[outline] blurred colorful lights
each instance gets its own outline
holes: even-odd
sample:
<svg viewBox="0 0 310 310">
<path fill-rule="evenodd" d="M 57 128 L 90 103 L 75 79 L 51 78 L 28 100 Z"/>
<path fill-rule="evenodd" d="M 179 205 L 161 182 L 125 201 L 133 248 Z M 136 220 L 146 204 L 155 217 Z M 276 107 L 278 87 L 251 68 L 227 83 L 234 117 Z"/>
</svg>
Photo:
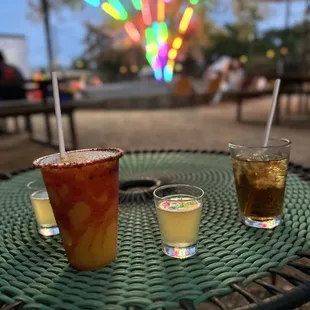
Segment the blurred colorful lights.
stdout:
<svg viewBox="0 0 310 310">
<path fill-rule="evenodd" d="M 102 9 L 103 10 L 112 17 L 117 20 L 120 20 L 121 19 L 121 15 L 120 14 L 114 7 L 109 4 L 110 3 L 104 2 L 106 3 L 103 3 L 101 7 Z"/>
<path fill-rule="evenodd" d="M 162 43 L 167 41 L 168 39 L 168 28 L 166 23 L 165 22 L 161 22 L 160 24 L 159 22 L 158 29 L 158 33 L 159 41 Z"/>
<path fill-rule="evenodd" d="M 149 0 L 142 0 L 142 10 L 141 8 L 142 16 L 144 24 L 148 26 L 152 24 L 152 18 L 150 6 Z"/>
<path fill-rule="evenodd" d="M 193 5 L 197 5 L 199 2 L 199 0 L 190 0 L 190 4 Z"/>
<path fill-rule="evenodd" d="M 170 49 L 169 53 L 168 54 L 168 58 L 174 60 L 177 56 L 177 50 L 173 49 Z"/>
<path fill-rule="evenodd" d="M 154 72 L 154 76 L 156 80 L 160 80 L 159 81 L 163 79 L 162 72 L 161 68 L 153 68 Z"/>
<path fill-rule="evenodd" d="M 190 22 L 194 11 L 192 7 L 187 7 L 185 10 L 179 25 L 179 32 L 182 34 L 184 34 L 188 28 Z"/>
<path fill-rule="evenodd" d="M 121 18 L 121 20 L 126 20 L 128 18 L 128 14 L 125 8 L 122 3 L 118 0 L 108 0 L 109 4 L 115 8 L 119 13 Z"/>
<path fill-rule="evenodd" d="M 157 20 L 160 22 L 164 21 L 165 17 L 165 4 L 164 0 L 158 0 L 157 3 Z"/>
<path fill-rule="evenodd" d="M 165 66 L 164 71 L 164 81 L 168 83 L 172 81 L 173 77 L 173 69 L 169 66 Z"/>
<path fill-rule="evenodd" d="M 176 37 L 173 42 L 172 45 L 173 48 L 177 50 L 181 47 L 183 41 L 181 37 Z"/>
<path fill-rule="evenodd" d="M 102 10 L 115 19 L 125 21 L 124 28 L 130 39 L 136 43 L 143 41 L 145 37 L 145 55 L 148 62 L 153 69 L 156 80 L 163 80 L 170 83 L 173 78 L 175 63 L 179 51 L 183 44 L 183 37 L 189 26 L 194 13 L 194 6 L 198 4 L 200 0 L 188 0 L 189 4 L 187 7 L 182 6 L 183 14 L 177 26 L 178 34 L 174 39 L 170 37 L 168 26 L 166 22 L 166 6 L 173 1 L 169 0 L 123 0 L 123 3 L 129 4 L 131 1 L 131 10 L 133 6 L 137 15 L 140 14 L 138 22 L 128 20 L 129 16 L 128 12 L 123 4 L 121 0 L 104 0 L 101 6 Z M 87 3 L 95 7 L 100 6 L 101 0 L 83 0 Z M 129 70 L 125 67 L 121 67 L 120 72 L 124 74 Z M 131 72 L 136 72 L 137 68 L 135 66 L 131 68 Z"/>
<path fill-rule="evenodd" d="M 99 7 L 101 2 L 101 0 L 86 0 L 84 1 L 94 7 Z"/>
<path fill-rule="evenodd" d="M 129 21 L 127 21 L 124 26 L 125 29 L 129 37 L 135 42 L 139 42 L 141 38 L 141 37 L 137 29 L 133 23 Z"/>
<path fill-rule="evenodd" d="M 141 11 L 142 7 L 142 3 L 140 2 L 143 0 L 132 0 L 132 3 L 134 7 L 137 11 Z"/>
<path fill-rule="evenodd" d="M 167 43 L 165 43 L 161 45 L 159 49 L 159 56 L 163 58 L 165 58 L 163 57 L 167 58 L 168 51 L 168 47 Z"/>
</svg>

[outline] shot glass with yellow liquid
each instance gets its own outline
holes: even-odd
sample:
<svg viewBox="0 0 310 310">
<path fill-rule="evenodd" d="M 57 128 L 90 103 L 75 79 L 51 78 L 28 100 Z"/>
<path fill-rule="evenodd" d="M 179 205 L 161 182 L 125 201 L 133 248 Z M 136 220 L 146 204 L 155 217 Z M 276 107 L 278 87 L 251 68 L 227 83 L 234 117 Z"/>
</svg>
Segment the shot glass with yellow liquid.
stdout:
<svg viewBox="0 0 310 310">
<path fill-rule="evenodd" d="M 27 184 L 27 187 L 35 216 L 37 223 L 39 233 L 44 236 L 51 236 L 58 235 L 59 231 L 49 199 L 49 197 L 43 181 L 42 179 L 38 179 L 32 181 Z"/>
<path fill-rule="evenodd" d="M 197 251 L 197 244 L 200 222 L 202 211 L 204 191 L 198 187 L 189 185 L 178 185 L 168 185 L 160 187 L 153 192 L 156 208 L 157 216 L 161 234 L 162 244 L 162 249 L 165 254 L 172 257 L 183 259 L 194 255 Z"/>
</svg>

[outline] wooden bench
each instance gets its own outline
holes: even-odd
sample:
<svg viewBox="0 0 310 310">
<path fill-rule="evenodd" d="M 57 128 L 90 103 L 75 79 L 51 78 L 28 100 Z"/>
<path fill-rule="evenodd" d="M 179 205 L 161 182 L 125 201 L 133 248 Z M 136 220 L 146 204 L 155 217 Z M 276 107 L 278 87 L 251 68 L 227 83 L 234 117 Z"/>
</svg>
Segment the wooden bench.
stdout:
<svg viewBox="0 0 310 310">
<path fill-rule="evenodd" d="M 303 119 L 310 120 L 310 76 L 296 75 L 285 75 L 280 77 L 281 83 L 278 100 L 279 100 L 275 113 L 275 117 L 274 124 L 280 124 L 284 120 L 299 119 Z M 261 91 L 250 91 L 240 92 L 235 94 L 236 98 L 235 99 L 237 107 L 236 110 L 236 118 L 237 122 L 242 122 L 242 111 L 243 103 L 247 100 L 264 96 L 268 95 L 272 95 L 273 89 Z M 297 106 L 297 111 L 293 112 L 292 106 L 293 100 L 292 100 L 294 96 L 298 101 Z M 275 80 L 279 76 L 267 76 L 266 78 L 269 80 Z M 281 109 L 284 104 L 286 106 L 282 109 Z"/>
<path fill-rule="evenodd" d="M 230 97 L 236 104 L 236 120 L 237 122 L 241 122 L 243 121 L 242 112 L 243 105 L 246 100 L 264 97 L 264 96 L 268 96 L 272 95 L 273 90 L 271 89 L 267 89 L 269 90 L 257 91 L 241 91 L 228 93 L 227 95 L 228 99 Z M 275 123 L 279 123 L 280 121 L 280 114 L 279 105 L 277 105 L 277 108 L 275 112 Z"/>
<path fill-rule="evenodd" d="M 21 104 L 19 103 L 4 104 L 0 106 L 0 118 L 12 117 L 23 116 L 28 120 L 29 124 L 29 136 L 32 141 L 42 144 L 51 146 L 58 147 L 58 145 L 53 143 L 53 139 L 49 116 L 55 113 L 54 104 L 32 103 L 25 102 Z M 77 142 L 77 137 L 74 119 L 74 114 L 75 108 L 74 104 L 68 104 L 62 106 L 62 111 L 63 115 L 68 117 L 70 132 L 71 144 L 68 149 L 78 149 Z M 45 118 L 45 131 L 46 137 L 42 140 L 35 139 L 33 135 L 33 128 L 31 120 L 31 116 L 37 114 L 44 114 Z"/>
<path fill-rule="evenodd" d="M 119 109 L 123 110 L 130 109 L 171 109 L 176 108 L 191 107 L 203 104 L 208 104 L 211 100 L 214 94 L 210 93 L 195 95 L 188 97 L 166 96 L 159 96 L 147 98 L 112 99 L 86 99 L 63 104 L 61 107 L 63 116 L 67 116 L 69 125 L 70 137 L 71 142 L 69 148 L 74 149 L 78 149 L 78 141 L 76 128 L 74 118 L 74 112 L 80 110 L 115 110 Z M 54 140 L 52 133 L 50 121 L 50 116 L 55 114 L 53 102 L 47 103 L 29 103 L 25 101 L 0 105 L 0 118 L 23 116 L 27 119 L 30 125 L 29 132 L 29 137 L 34 142 L 49 146 L 58 147 L 58 145 L 53 142 Z M 242 92 L 226 93 L 223 100 L 234 100 L 237 104 L 237 120 L 241 122 L 242 116 L 242 105 L 244 100 L 261 96 L 271 94 L 271 90 L 264 92 Z M 45 139 L 35 139 L 32 124 L 31 115 L 44 114 Z"/>
<path fill-rule="evenodd" d="M 280 89 L 280 93 L 282 97 L 286 96 L 286 101 L 285 114 L 288 119 L 295 118 L 299 118 L 301 119 L 305 117 L 309 119 L 310 111 L 309 105 L 310 101 L 309 99 L 310 91 L 310 75 L 294 74 L 286 75 L 281 77 L 282 84 Z M 297 100 L 297 111 L 294 112 L 292 108 L 293 98 L 294 96 Z"/>
<path fill-rule="evenodd" d="M 189 107 L 209 102 L 213 95 L 209 93 L 197 96 L 196 95 L 188 97 L 166 96 L 158 96 L 143 98 L 144 97 L 123 99 L 84 99 L 82 100 L 69 102 L 61 105 L 62 115 L 68 117 L 70 136 L 71 143 L 69 148 L 76 149 L 78 148 L 78 141 L 76 128 L 74 118 L 74 112 L 78 110 L 116 110 L 149 109 L 167 109 Z M 0 118 L 15 117 L 22 116 L 27 120 L 30 126 L 29 131 L 29 136 L 32 141 L 45 145 L 56 147 L 59 146 L 53 142 L 54 140 L 52 133 L 50 121 L 50 116 L 55 114 L 52 100 L 49 102 L 47 98 L 45 102 L 37 103 L 30 103 L 26 101 L 22 102 L 6 103 L 0 105 Z M 38 114 L 44 114 L 45 138 L 43 139 L 35 139 L 32 125 L 31 116 Z"/>
</svg>

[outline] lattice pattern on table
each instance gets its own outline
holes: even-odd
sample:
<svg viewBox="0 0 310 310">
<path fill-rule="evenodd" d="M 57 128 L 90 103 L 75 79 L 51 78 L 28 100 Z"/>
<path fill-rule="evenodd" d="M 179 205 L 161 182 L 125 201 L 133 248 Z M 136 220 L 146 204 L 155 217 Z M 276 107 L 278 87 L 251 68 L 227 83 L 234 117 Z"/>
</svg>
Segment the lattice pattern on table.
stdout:
<svg viewBox="0 0 310 310">
<path fill-rule="evenodd" d="M 170 258 L 161 253 L 160 234 L 152 200 L 137 204 L 121 204 L 119 220 L 119 248 L 117 260 L 111 265 L 96 272 L 77 272 L 68 266 L 59 236 L 47 238 L 38 235 L 30 201 L 27 194 L 26 184 L 39 175 L 39 171 L 24 172 L 0 184 L 0 302 L 11 303 L 17 300 L 25 301 L 25 308 L 38 309 L 89 309 L 124 310 L 131 306 L 139 306 L 143 309 L 178 308 L 180 298 L 192 299 L 195 305 L 205 301 L 211 296 L 221 296 L 231 292 L 231 283 L 245 285 L 257 278 L 265 276 L 269 268 L 278 268 L 297 258 L 297 253 L 310 249 L 310 233 L 308 229 L 310 223 L 309 186 L 296 175 L 289 174 L 285 204 L 285 222 L 274 230 L 259 230 L 246 227 L 239 222 L 230 158 L 225 155 L 183 152 L 142 152 L 128 154 L 121 159 L 121 180 L 127 180 L 148 177 L 158 179 L 164 178 L 170 182 L 195 184 L 205 190 L 204 208 L 200 231 L 198 255 L 182 261 Z"/>
</svg>

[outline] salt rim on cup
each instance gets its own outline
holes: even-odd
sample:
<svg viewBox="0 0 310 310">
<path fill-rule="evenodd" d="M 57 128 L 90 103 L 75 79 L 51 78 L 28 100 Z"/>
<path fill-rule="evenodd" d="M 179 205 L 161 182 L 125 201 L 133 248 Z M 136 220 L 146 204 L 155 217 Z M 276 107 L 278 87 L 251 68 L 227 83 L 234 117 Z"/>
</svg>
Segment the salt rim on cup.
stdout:
<svg viewBox="0 0 310 310">
<path fill-rule="evenodd" d="M 71 151 L 66 152 L 66 157 L 61 157 L 60 153 L 51 154 L 37 159 L 33 162 L 33 166 L 37 168 L 65 168 L 82 167 L 86 165 L 88 166 L 94 164 L 117 160 L 124 155 L 124 151 L 119 148 L 91 148 L 87 149 L 83 149 Z"/>
</svg>

